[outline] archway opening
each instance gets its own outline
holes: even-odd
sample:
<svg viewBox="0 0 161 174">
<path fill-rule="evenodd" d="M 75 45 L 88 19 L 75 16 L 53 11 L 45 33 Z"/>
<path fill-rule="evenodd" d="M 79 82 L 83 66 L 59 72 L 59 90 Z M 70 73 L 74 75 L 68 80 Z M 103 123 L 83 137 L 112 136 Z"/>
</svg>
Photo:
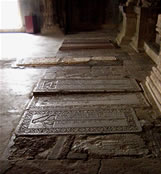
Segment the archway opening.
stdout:
<svg viewBox="0 0 161 174">
<path fill-rule="evenodd" d="M 20 30 L 22 27 L 22 21 L 20 11 L 19 4 L 18 0 L 0 0 L 0 30 L 7 30 L 5 31 L 10 30 L 10 31 L 14 30 Z"/>
</svg>

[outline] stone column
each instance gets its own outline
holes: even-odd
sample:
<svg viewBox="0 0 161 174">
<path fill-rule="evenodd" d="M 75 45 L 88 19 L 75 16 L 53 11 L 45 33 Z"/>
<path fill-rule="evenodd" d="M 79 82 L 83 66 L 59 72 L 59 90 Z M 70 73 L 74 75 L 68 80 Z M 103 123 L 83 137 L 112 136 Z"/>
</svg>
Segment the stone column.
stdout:
<svg viewBox="0 0 161 174">
<path fill-rule="evenodd" d="M 152 71 L 150 76 L 146 78 L 146 82 L 145 83 L 147 88 L 154 100 L 156 104 L 157 105 L 160 112 L 161 114 L 161 49 L 160 49 L 159 58 L 159 60 L 157 66 L 152 68 Z M 160 44 L 160 48 L 161 48 L 161 13 L 158 17 L 157 27 L 156 31 L 157 30 L 159 36 Z"/>
<path fill-rule="evenodd" d="M 53 0 L 42 0 L 42 15 L 43 21 L 42 32 L 48 32 L 53 31 L 54 27 L 55 27 L 54 20 L 54 15 L 53 10 L 54 12 L 53 7 Z"/>
<path fill-rule="evenodd" d="M 136 14 L 134 12 L 134 7 L 132 6 L 120 6 L 120 10 L 122 14 L 123 18 L 123 20 L 121 30 L 116 39 L 117 44 L 120 45 L 125 45 L 131 42 L 132 38 L 132 37 L 135 33 L 136 27 Z"/>
<path fill-rule="evenodd" d="M 147 55 L 157 64 L 158 64 L 160 60 L 159 58 L 160 50 L 161 50 L 160 45 L 161 41 L 160 40 L 160 32 L 161 24 L 159 22 L 159 18 L 158 16 L 158 21 L 156 27 L 156 33 L 157 31 L 156 36 L 156 38 L 154 42 L 144 42 L 144 48 Z"/>
<path fill-rule="evenodd" d="M 156 27 L 157 34 L 156 35 L 156 43 L 160 45 L 160 51 L 159 49 L 160 55 L 161 57 L 161 14 L 159 14 L 158 17 L 158 19 Z M 161 60 L 160 59 L 160 61 L 161 61 Z"/>
<path fill-rule="evenodd" d="M 160 9 L 159 8 L 151 7 L 140 7 L 136 6 L 134 9 L 137 16 L 136 31 L 136 32 L 133 38 L 132 39 L 131 45 L 137 52 L 144 51 L 144 42 L 147 41 L 154 42 L 155 40 L 156 35 L 155 28 L 157 21 L 157 17 Z"/>
</svg>

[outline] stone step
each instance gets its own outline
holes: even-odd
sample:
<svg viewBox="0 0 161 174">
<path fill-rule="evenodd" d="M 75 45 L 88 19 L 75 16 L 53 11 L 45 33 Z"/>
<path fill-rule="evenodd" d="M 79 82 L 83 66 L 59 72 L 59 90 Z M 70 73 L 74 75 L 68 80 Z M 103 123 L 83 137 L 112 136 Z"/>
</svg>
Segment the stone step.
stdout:
<svg viewBox="0 0 161 174">
<path fill-rule="evenodd" d="M 98 94 L 72 94 L 64 95 L 44 96 L 34 96 L 28 106 L 27 109 L 33 110 L 46 109 L 51 107 L 55 107 L 74 106 L 72 107 L 79 106 L 105 106 L 109 107 L 113 106 L 120 107 L 126 106 L 124 107 L 133 107 L 137 108 L 148 107 L 150 106 L 148 102 L 146 100 L 142 93 L 138 93 L 118 94 L 100 94 L 96 93 Z"/>
<path fill-rule="evenodd" d="M 56 58 L 67 58 L 67 57 L 71 58 L 75 58 L 92 57 L 100 57 L 100 55 L 103 57 L 107 56 L 114 57 L 115 57 L 122 60 L 129 60 L 130 58 L 130 56 L 125 52 L 124 52 L 120 49 L 85 49 L 83 50 L 68 50 L 58 51 L 56 55 Z"/>
<path fill-rule="evenodd" d="M 151 78 L 147 77 L 146 80 L 149 85 L 149 86 L 153 92 L 153 94 L 154 94 L 156 99 L 157 99 L 161 106 L 161 93 L 156 86 L 156 84 L 154 84 Z"/>
<path fill-rule="evenodd" d="M 93 44 L 104 43 L 110 43 L 111 41 L 107 39 L 103 39 L 99 38 L 98 39 L 94 38 L 96 39 L 90 38 L 82 38 L 84 39 L 77 38 L 71 39 L 67 38 L 69 39 L 65 39 L 63 43 L 64 44 L 83 44 L 83 43 L 87 44 L 91 44 L 95 43 Z"/>
<path fill-rule="evenodd" d="M 33 94 L 36 95 L 41 94 L 41 95 L 45 94 L 60 93 L 79 93 L 102 92 L 137 92 L 141 91 L 141 89 L 135 79 L 116 79 L 112 80 L 110 79 L 104 80 L 84 79 L 63 79 L 57 80 L 45 79 L 41 79 L 36 86 L 33 91 Z"/>
<path fill-rule="evenodd" d="M 145 52 L 146 52 L 148 56 L 149 54 L 149 56 L 157 65 L 159 62 L 159 49 L 160 49 L 159 45 L 158 45 L 155 43 L 145 42 L 144 45 Z"/>
<path fill-rule="evenodd" d="M 160 96 L 156 96 L 157 94 L 153 91 L 157 91 L 156 90 L 155 88 L 152 88 L 152 85 L 151 87 L 149 82 L 151 81 L 148 79 L 147 80 L 145 83 L 146 86 L 148 90 L 155 102 L 160 112 L 161 112 L 161 105 L 159 101 L 158 102 L 158 97 Z"/>
<path fill-rule="evenodd" d="M 160 70 L 156 67 L 154 67 L 152 68 L 154 75 L 155 73 L 155 75 L 160 81 L 161 83 L 161 74 Z"/>
<path fill-rule="evenodd" d="M 155 84 L 156 89 L 157 87 L 158 93 L 159 91 L 161 95 L 161 82 L 153 72 L 151 72 L 150 80 L 151 79 L 153 83 L 154 84 Z"/>
<path fill-rule="evenodd" d="M 75 43 L 71 44 L 73 43 L 65 44 L 63 43 L 61 47 L 59 49 L 60 51 L 67 50 L 76 50 L 91 49 L 113 49 L 120 48 L 115 45 L 116 44 L 110 43 L 81 43 L 77 44 Z"/>
</svg>

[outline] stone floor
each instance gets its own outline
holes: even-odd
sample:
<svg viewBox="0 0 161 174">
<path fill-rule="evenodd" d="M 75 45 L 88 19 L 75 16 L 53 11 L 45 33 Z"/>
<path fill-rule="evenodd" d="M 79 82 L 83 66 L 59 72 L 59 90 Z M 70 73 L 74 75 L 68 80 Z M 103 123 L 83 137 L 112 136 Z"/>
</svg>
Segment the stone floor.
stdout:
<svg viewBox="0 0 161 174">
<path fill-rule="evenodd" d="M 84 98 L 89 106 L 92 103 L 97 103 L 94 99 L 93 94 L 80 94 L 79 97 L 72 97 L 77 94 L 71 94 L 67 97 L 63 94 L 56 96 L 35 96 L 35 99 L 30 102 L 33 95 L 32 92 L 38 81 L 42 78 L 51 80 L 56 78 L 60 79 L 65 78 L 69 79 L 74 77 L 76 79 L 88 78 L 93 78 L 97 79 L 101 78 L 106 79 L 132 78 L 136 80 L 139 86 L 144 79 L 150 73 L 153 63 L 144 53 L 137 53 L 128 47 L 122 48 L 118 51 L 105 50 L 103 56 L 116 55 L 123 60 L 123 65 L 99 65 L 89 66 L 90 74 L 89 76 L 88 64 L 78 72 L 75 70 L 79 67 L 75 65 L 73 68 L 61 67 L 57 66 L 56 68 L 39 67 L 31 68 L 23 67 L 11 68 L 11 66 L 18 58 L 37 57 L 54 57 L 58 49 L 62 42 L 63 36 L 61 33 L 53 35 L 45 36 L 38 36 L 23 34 L 14 34 L 0 35 L 3 47 L 1 47 L 3 51 L 0 60 L 0 92 L 1 90 L 0 103 L 0 174 L 12 174 L 16 173 L 33 174 L 61 174 L 129 174 L 161 174 L 161 121 L 158 117 L 158 111 L 152 101 L 148 101 L 143 91 L 135 93 L 101 94 L 97 93 L 97 97 L 101 101 L 100 105 L 105 105 L 118 107 L 118 102 L 123 107 L 128 107 L 133 108 L 139 122 L 142 127 L 142 131 L 134 133 L 101 134 L 93 135 L 88 134 L 62 135 L 42 135 L 19 136 L 15 134 L 15 130 L 22 116 L 25 109 L 31 109 L 34 107 L 38 107 L 46 108 L 57 105 L 82 105 Z M 104 37 L 114 39 L 114 33 L 110 35 L 111 31 L 98 33 L 83 33 L 66 37 L 69 38 L 80 38 L 85 36 L 92 37 Z M 87 52 L 86 56 L 95 54 L 90 50 L 67 54 L 71 57 L 77 55 L 81 57 Z M 17 41 L 18 43 L 15 49 L 8 52 L 8 48 L 6 43 L 14 43 L 15 38 L 19 38 Z M 20 37 L 35 41 L 30 46 L 27 41 L 24 45 L 20 39 Z M 101 50 L 96 50 L 96 56 L 102 56 Z M 136 97 L 137 95 L 144 97 L 143 103 Z M 52 97 L 59 99 L 54 103 Z M 22 47 L 20 52 L 18 45 Z M 124 96 L 121 99 L 120 95 Z"/>
</svg>

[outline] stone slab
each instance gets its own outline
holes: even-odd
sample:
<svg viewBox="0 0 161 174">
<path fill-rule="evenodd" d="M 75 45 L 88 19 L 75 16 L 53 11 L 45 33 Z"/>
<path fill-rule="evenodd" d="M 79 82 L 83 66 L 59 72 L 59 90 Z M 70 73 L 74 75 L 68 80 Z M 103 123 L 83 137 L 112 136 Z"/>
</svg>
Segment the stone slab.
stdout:
<svg viewBox="0 0 161 174">
<path fill-rule="evenodd" d="M 129 107 L 127 106 L 134 107 L 148 107 L 150 106 L 148 102 L 146 100 L 142 93 L 129 93 L 127 94 L 80 94 L 65 95 L 45 96 L 37 96 L 33 97 L 27 108 L 27 109 L 34 110 L 42 108 L 40 109 L 45 109 L 53 107 L 58 107 L 71 106 L 75 107 L 76 106 L 111 106 L 122 107 L 124 106 Z"/>
<path fill-rule="evenodd" d="M 154 157 L 159 158 L 161 157 L 161 135 L 160 131 L 153 131 L 151 128 L 151 130 L 149 129 L 146 133 L 147 143 L 151 151 L 154 156 Z"/>
<path fill-rule="evenodd" d="M 92 157 L 99 158 L 111 157 L 122 156 L 142 156 L 147 155 L 149 151 L 148 151 L 143 140 L 140 136 L 133 134 L 117 134 L 113 135 L 109 135 L 93 136 L 89 136 L 85 138 L 80 136 L 79 138 L 76 138 L 72 146 L 72 151 L 77 152 L 88 152 L 88 155 Z"/>
<path fill-rule="evenodd" d="M 72 108 L 68 107 L 61 107 L 59 108 L 52 108 L 49 110 L 29 110 L 25 112 L 18 126 L 16 133 L 19 135 L 38 135 L 61 134 L 92 134 L 109 133 L 140 132 L 142 129 L 133 109 L 128 108 L 120 109 L 113 108 L 108 109 L 99 107 L 76 107 Z"/>
<path fill-rule="evenodd" d="M 11 168 L 12 168 L 12 164 L 7 160 L 3 161 L 5 160 L 0 160 L 0 174 L 4 174 L 5 173 Z"/>
<path fill-rule="evenodd" d="M 153 72 L 158 79 L 160 79 L 161 82 L 161 73 L 158 68 L 154 67 L 152 68 Z"/>
<path fill-rule="evenodd" d="M 50 58 L 44 57 L 46 58 L 29 58 L 18 60 L 16 63 L 17 66 L 48 66 L 53 65 L 51 66 L 59 64 L 59 60 L 60 60 L 59 58 L 51 57 Z"/>
<path fill-rule="evenodd" d="M 156 97 L 155 93 L 154 92 L 148 82 L 147 80 L 145 83 L 145 84 L 148 90 L 155 102 L 160 112 L 161 112 L 161 105 Z"/>
<path fill-rule="evenodd" d="M 28 67 L 37 66 L 53 66 L 59 65 L 63 66 L 68 65 L 93 65 L 98 64 L 103 65 L 101 64 L 112 65 L 123 65 L 123 61 L 113 56 L 102 56 L 100 57 L 69 57 L 57 58 L 53 57 L 49 58 L 37 58 L 21 59 L 17 61 L 14 64 L 17 66 L 30 66 Z"/>
<path fill-rule="evenodd" d="M 109 49 L 111 50 L 107 49 L 85 49 L 83 50 L 70 50 L 58 51 L 56 57 L 57 58 L 63 58 L 72 57 L 76 58 L 77 56 L 77 58 L 88 57 L 100 57 L 100 55 L 103 56 L 114 56 L 122 60 L 128 60 L 130 59 L 129 55 L 125 52 L 124 52 L 120 49 Z"/>
<path fill-rule="evenodd" d="M 81 39 L 79 38 L 71 39 L 67 38 L 69 39 L 65 39 L 63 43 L 64 44 L 75 44 L 90 43 L 110 43 L 111 41 L 107 39 L 102 39 L 100 38 L 96 39 L 90 38 L 86 39 L 86 38 Z"/>
<path fill-rule="evenodd" d="M 101 56 L 99 57 L 65 57 L 61 59 L 60 60 L 58 63 L 58 65 L 89 65 L 87 64 L 92 65 L 109 65 L 107 66 L 112 65 L 110 66 L 117 65 L 123 65 L 123 61 L 122 60 L 117 58 L 113 56 Z"/>
<path fill-rule="evenodd" d="M 55 145 L 52 150 L 51 154 L 49 154 L 48 159 L 51 160 L 60 159 L 61 157 L 62 150 L 64 147 L 65 142 L 67 141 L 67 137 L 65 136 L 59 136 Z"/>
<path fill-rule="evenodd" d="M 157 44 L 154 44 L 146 42 L 144 44 L 144 48 L 147 55 L 157 64 L 159 63 L 159 48 L 160 50 L 159 46 L 159 44 L 157 48 Z"/>
<path fill-rule="evenodd" d="M 80 79 L 117 79 L 121 79 L 128 75 L 128 73 L 124 67 L 122 66 L 92 66 L 94 67 L 86 66 L 58 66 L 60 67 L 56 67 L 48 69 L 43 77 L 43 79 Z"/>
<path fill-rule="evenodd" d="M 5 174 L 97 174 L 97 172 L 99 168 L 99 160 L 92 160 L 94 159 L 86 161 L 82 160 L 46 160 L 24 160 L 16 161 L 12 168 L 5 172 Z"/>
<path fill-rule="evenodd" d="M 88 159 L 86 158 L 88 157 L 86 153 L 77 153 L 69 152 L 68 156 L 66 157 L 69 159 L 82 160 Z"/>
<path fill-rule="evenodd" d="M 125 158 L 123 159 L 108 159 L 102 160 L 101 165 L 100 171 L 99 174 L 160 174 L 161 172 L 161 163 L 160 159 L 147 159 L 149 158 L 133 159 Z"/>
<path fill-rule="evenodd" d="M 150 87 L 152 91 L 155 96 L 155 97 L 158 101 L 161 106 L 161 94 L 159 90 L 158 92 L 158 87 L 157 89 L 156 84 L 154 84 L 151 78 L 147 77 L 146 80 Z"/>
<path fill-rule="evenodd" d="M 150 79 L 152 80 L 156 87 L 159 93 L 161 94 L 161 80 L 158 79 L 156 75 L 152 72 L 151 73 Z"/>
<path fill-rule="evenodd" d="M 87 49 L 116 49 L 117 47 L 112 43 L 83 43 L 85 44 L 79 43 L 81 44 L 62 44 L 62 45 L 59 49 L 60 51 L 67 50 L 72 50 Z"/>
<path fill-rule="evenodd" d="M 138 92 L 142 90 L 134 79 L 113 79 L 115 80 L 109 79 L 105 80 L 83 79 L 65 79 L 55 80 L 45 79 L 41 79 L 33 91 L 34 95 L 38 94 L 57 93 L 64 93 L 87 92 Z"/>
</svg>

